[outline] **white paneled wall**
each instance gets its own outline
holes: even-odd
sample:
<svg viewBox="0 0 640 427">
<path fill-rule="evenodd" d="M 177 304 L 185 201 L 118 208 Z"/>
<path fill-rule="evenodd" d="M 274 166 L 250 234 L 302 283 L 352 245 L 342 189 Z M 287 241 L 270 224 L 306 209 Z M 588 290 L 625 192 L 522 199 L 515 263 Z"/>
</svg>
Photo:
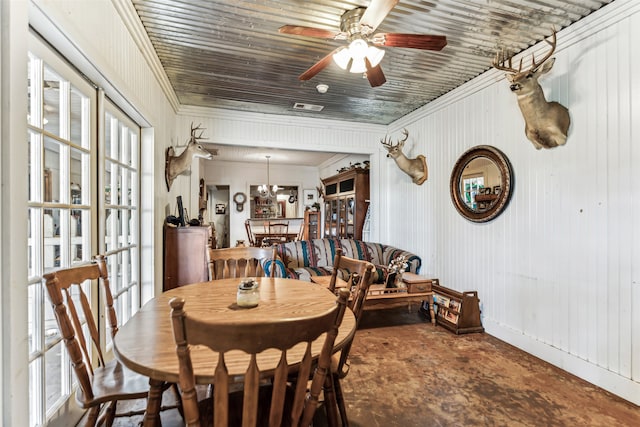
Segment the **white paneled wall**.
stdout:
<svg viewBox="0 0 640 427">
<path fill-rule="evenodd" d="M 482 305 L 483 322 L 487 331 L 640 405 L 640 393 L 640 153 L 640 56 L 635 42 L 640 39 L 640 3 L 620 0 L 573 26 L 560 32 L 553 71 L 539 79 L 547 97 L 569 107 L 572 122 L 566 147 L 537 151 L 524 135 L 524 123 L 516 101 L 500 71 L 493 70 L 392 125 L 389 132 L 398 134 L 403 127 L 409 129 L 415 152 L 427 155 L 430 177 L 422 187 L 410 185 L 391 164 L 381 164 L 381 173 L 389 184 L 382 190 L 380 212 L 392 219 L 379 239 L 419 253 L 423 258 L 423 271 L 437 275 L 444 285 L 459 290 L 478 290 Z M 461 217 L 454 208 L 449 193 L 450 172 L 458 157 L 471 146 L 489 144 L 501 149 L 512 162 L 516 186 L 511 202 L 503 214 L 490 223 L 476 224 Z M 532 48 L 535 53 L 547 48 L 544 43 Z"/>
<path fill-rule="evenodd" d="M 377 152 L 377 143 L 386 130 L 386 126 L 364 125 L 353 123 L 297 117 L 277 116 L 193 107 L 184 107 L 179 113 L 176 126 L 177 132 L 182 132 L 173 139 L 180 141 L 187 139 L 191 123 L 202 124 L 209 143 L 255 147 L 263 147 L 344 153 L 360 153 L 364 155 Z M 253 164 L 246 165 L 235 163 L 215 162 L 201 162 L 199 172 L 192 171 L 191 178 L 179 176 L 173 185 L 184 186 L 184 182 L 191 179 L 191 190 L 181 194 L 197 195 L 197 179 L 203 176 L 207 185 L 216 184 L 232 185 L 230 191 L 232 195 L 236 192 L 248 192 L 249 185 L 262 183 L 266 174 L 266 166 Z M 321 182 L 318 168 L 283 168 L 273 163 L 271 169 L 271 180 L 280 184 L 300 185 L 301 189 L 314 188 Z M 249 205 L 247 201 L 244 213 L 231 212 L 230 222 L 231 244 L 240 239 L 247 239 L 243 221 L 249 217 Z M 197 205 L 197 197 L 191 197 L 190 201 L 192 208 Z"/>
<path fill-rule="evenodd" d="M 386 132 L 386 126 L 360 124 L 300 117 L 278 116 L 194 107 L 182 107 L 179 112 L 176 129 L 188 129 L 191 123 L 202 123 L 210 142 L 214 143 L 264 147 L 286 148 L 316 151 L 355 152 L 370 152 L 372 145 Z"/>
</svg>

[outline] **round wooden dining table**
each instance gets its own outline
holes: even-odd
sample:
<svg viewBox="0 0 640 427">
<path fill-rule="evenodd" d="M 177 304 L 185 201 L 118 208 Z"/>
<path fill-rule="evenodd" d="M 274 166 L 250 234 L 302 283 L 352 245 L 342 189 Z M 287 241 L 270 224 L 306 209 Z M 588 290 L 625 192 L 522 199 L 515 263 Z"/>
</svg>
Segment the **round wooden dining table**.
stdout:
<svg viewBox="0 0 640 427">
<path fill-rule="evenodd" d="M 336 303 L 336 296 L 325 287 L 308 282 L 292 279 L 255 277 L 259 284 L 260 302 L 255 308 L 244 308 L 237 305 L 236 300 L 238 285 L 243 278 L 224 279 L 186 285 L 162 293 L 146 303 L 128 322 L 121 327 L 112 341 L 115 357 L 128 368 L 150 378 L 150 389 L 144 425 L 156 425 L 161 402 L 162 388 L 165 383 L 179 383 L 179 367 L 171 321 L 169 301 L 175 297 L 184 298 L 186 315 L 217 323 L 237 323 L 279 319 L 301 319 L 313 317 L 332 309 Z M 192 345 L 191 356 L 197 384 L 212 384 L 216 359 L 211 350 Z M 347 309 L 335 342 L 334 351 L 338 351 L 355 335 L 356 321 L 352 312 Z M 239 351 L 234 351 L 227 356 L 229 375 L 239 375 L 244 373 L 249 356 Z M 263 372 L 274 371 L 278 362 L 278 352 L 267 350 L 258 357 L 257 362 Z M 288 360 L 300 360 L 304 351 L 304 344 L 288 351 Z M 324 339 L 324 334 L 312 346 L 312 355 L 318 358 Z"/>
</svg>

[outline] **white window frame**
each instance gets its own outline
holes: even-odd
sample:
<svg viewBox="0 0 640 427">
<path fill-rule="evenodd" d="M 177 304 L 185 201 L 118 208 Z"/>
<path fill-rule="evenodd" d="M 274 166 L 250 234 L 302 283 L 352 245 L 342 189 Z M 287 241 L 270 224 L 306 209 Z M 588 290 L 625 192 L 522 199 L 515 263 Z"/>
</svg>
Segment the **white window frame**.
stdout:
<svg viewBox="0 0 640 427">
<path fill-rule="evenodd" d="M 76 379 L 69 364 L 66 349 L 59 339 L 51 345 L 45 346 L 45 316 L 51 305 L 44 288 L 43 275 L 45 271 L 43 260 L 44 237 L 42 216 L 45 208 L 56 208 L 65 213 L 61 215 L 71 223 L 72 212 L 79 205 L 89 211 L 89 221 L 83 221 L 81 235 L 86 237 L 83 244 L 82 261 L 87 261 L 98 253 L 106 255 L 108 264 L 115 272 L 109 271 L 119 323 L 126 322 L 141 306 L 140 251 L 140 185 L 141 179 L 140 162 L 141 128 L 119 110 L 116 105 L 107 99 L 103 91 L 84 79 L 80 74 L 34 33 L 29 33 L 29 53 L 41 60 L 65 81 L 70 81 L 69 87 L 82 87 L 82 93 L 91 99 L 89 118 L 85 132 L 89 135 L 90 141 L 84 151 L 90 154 L 90 159 L 84 166 L 89 169 L 81 185 L 83 198 L 78 205 L 71 192 L 71 179 L 60 179 L 60 185 L 70 187 L 57 202 L 44 202 L 43 174 L 32 174 L 30 181 L 30 191 L 34 194 L 29 201 L 29 212 L 42 211 L 40 216 L 33 214 L 30 240 L 41 242 L 38 251 L 29 249 L 32 255 L 27 282 L 30 290 L 27 304 L 31 312 L 29 318 L 34 325 L 36 348 L 30 353 L 29 373 L 29 426 L 54 425 L 75 425 L 84 413 L 77 405 L 73 396 L 76 386 Z M 119 142 L 135 146 L 135 150 L 128 149 L 126 156 L 110 159 L 117 162 L 127 188 L 132 188 L 130 204 L 128 198 L 106 205 L 104 188 L 105 161 L 110 157 L 104 152 L 106 115 L 105 111 L 117 119 L 117 125 Z M 56 401 L 47 408 L 45 357 L 54 344 L 58 353 L 55 360 L 60 360 L 60 384 Z M 131 216 L 134 220 L 125 222 L 121 235 L 115 237 L 117 245 L 108 251 L 105 250 L 106 229 L 105 225 L 106 209 L 116 209 L 124 216 Z M 92 306 L 98 307 L 95 320 L 99 326 L 102 345 L 108 351 L 110 347 L 110 334 L 107 330 L 100 294 L 95 291 L 95 284 L 86 283 L 95 292 L 89 292 Z M 28 129 L 31 134 L 41 132 L 45 136 L 41 116 L 29 117 Z M 72 244 L 71 227 L 66 225 L 67 230 L 60 230 L 62 244 Z M 71 266 L 74 258 L 61 249 L 60 267 Z M 35 169 L 42 171 L 44 158 L 32 154 L 30 158 L 37 162 Z M 31 102 L 42 106 L 42 100 L 31 97 Z M 121 259 L 126 259 L 127 269 L 119 265 Z M 71 144 L 69 149 L 77 153 L 79 147 Z M 41 146 L 34 146 L 31 151 L 41 150 Z M 39 78 L 43 81 L 41 73 L 29 79 Z"/>
<path fill-rule="evenodd" d="M 480 188 L 484 188 L 485 182 L 485 178 L 483 173 L 463 175 L 462 180 L 462 190 L 463 200 L 466 205 L 471 209 L 477 209 L 477 203 L 474 197 L 477 195 Z M 469 189 L 467 191 L 467 184 L 469 185 Z"/>
<path fill-rule="evenodd" d="M 100 209 L 98 227 L 99 251 L 106 256 L 116 315 L 120 324 L 125 323 L 141 307 L 140 252 L 140 157 L 141 128 L 124 113 L 100 91 L 99 106 L 101 121 L 99 141 L 99 191 Z M 111 348 L 110 334 L 103 334 L 103 344 L 107 349 Z M 129 217 L 131 221 L 121 221 L 118 225 L 118 218 Z M 120 216 L 108 215 L 109 211 L 120 212 Z M 107 175 L 113 169 L 119 173 Z M 110 231 L 119 229 L 119 233 Z M 103 329 L 107 326 L 103 323 Z"/>
</svg>

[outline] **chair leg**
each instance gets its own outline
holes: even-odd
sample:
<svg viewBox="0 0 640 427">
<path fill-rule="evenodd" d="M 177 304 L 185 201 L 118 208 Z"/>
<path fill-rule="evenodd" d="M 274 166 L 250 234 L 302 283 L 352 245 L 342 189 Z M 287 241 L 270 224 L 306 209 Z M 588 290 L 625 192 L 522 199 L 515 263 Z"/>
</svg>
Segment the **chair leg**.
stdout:
<svg viewBox="0 0 640 427">
<path fill-rule="evenodd" d="M 92 407 L 89 411 L 87 415 L 87 419 L 85 425 L 85 427 L 94 427 L 96 424 L 100 411 L 101 405 L 97 405 L 99 406 Z"/>
<path fill-rule="evenodd" d="M 330 372 L 325 378 L 324 389 L 324 404 L 326 409 L 327 417 L 327 422 L 329 427 L 338 427 L 338 417 L 336 397 L 334 386 L 333 376 Z"/>
<path fill-rule="evenodd" d="M 107 410 L 105 421 L 105 423 L 106 427 L 111 427 L 113 424 L 115 419 L 117 407 L 117 401 L 113 401 L 112 403 L 108 405 Z"/>
<path fill-rule="evenodd" d="M 171 387 L 174 393 L 176 400 L 176 405 L 182 419 L 184 420 L 184 413 L 182 405 L 182 400 L 180 391 L 177 383 L 173 383 L 172 382 Z"/>
<path fill-rule="evenodd" d="M 162 388 L 164 383 L 158 380 L 150 379 L 149 381 L 150 387 L 147 400 L 147 406 L 144 417 L 144 425 L 152 427 L 159 426 L 160 422 L 159 412 L 160 412 L 162 400 Z"/>
<path fill-rule="evenodd" d="M 331 375 L 334 377 L 333 384 L 334 382 L 335 395 L 338 408 L 343 427 L 348 427 L 349 423 L 348 422 L 348 418 L 346 412 L 346 408 L 340 382 L 338 375 Z"/>
</svg>

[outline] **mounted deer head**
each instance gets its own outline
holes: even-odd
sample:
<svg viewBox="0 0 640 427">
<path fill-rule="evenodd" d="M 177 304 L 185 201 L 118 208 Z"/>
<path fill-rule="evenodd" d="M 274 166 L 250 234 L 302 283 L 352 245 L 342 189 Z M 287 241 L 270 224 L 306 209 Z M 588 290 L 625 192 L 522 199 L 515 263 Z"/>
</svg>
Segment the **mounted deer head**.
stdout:
<svg viewBox="0 0 640 427">
<path fill-rule="evenodd" d="M 525 133 L 527 137 L 534 145 L 536 149 L 557 147 L 566 143 L 567 134 L 570 123 L 570 118 L 567 108 L 556 102 L 548 102 L 545 98 L 543 91 L 538 82 L 540 76 L 550 71 L 556 58 L 550 58 L 556 47 L 556 33 L 554 29 L 551 42 L 545 37 L 546 42 L 551 46 L 551 50 L 537 63 L 533 54 L 531 68 L 522 71 L 522 58 L 518 70 L 512 67 L 511 57 L 507 58 L 508 54 L 503 51 L 497 53 L 492 63 L 495 68 L 507 72 L 506 77 L 511 84 L 509 89 L 517 95 L 518 104 L 525 120 Z"/>
<path fill-rule="evenodd" d="M 176 176 L 181 174 L 191 167 L 192 158 L 203 158 L 210 161 L 214 155 L 212 153 L 204 149 L 198 141 L 202 139 L 203 130 L 201 130 L 200 125 L 194 128 L 192 122 L 191 127 L 191 134 L 190 139 L 185 149 L 179 156 L 174 156 L 174 148 L 171 146 L 167 148 L 165 155 L 165 179 L 168 191 L 169 190 Z M 196 135 L 196 131 L 200 130 L 200 134 Z M 215 153 L 217 156 L 217 151 Z"/>
<path fill-rule="evenodd" d="M 394 145 L 386 137 L 380 141 L 384 147 L 388 152 L 387 157 L 393 158 L 399 168 L 412 178 L 412 182 L 420 186 L 426 179 L 427 181 L 428 173 L 425 156 L 419 155 L 413 159 L 409 159 L 403 154 L 402 149 L 409 135 L 408 131 L 404 128 L 403 132 L 404 138 L 400 140 Z"/>
</svg>

